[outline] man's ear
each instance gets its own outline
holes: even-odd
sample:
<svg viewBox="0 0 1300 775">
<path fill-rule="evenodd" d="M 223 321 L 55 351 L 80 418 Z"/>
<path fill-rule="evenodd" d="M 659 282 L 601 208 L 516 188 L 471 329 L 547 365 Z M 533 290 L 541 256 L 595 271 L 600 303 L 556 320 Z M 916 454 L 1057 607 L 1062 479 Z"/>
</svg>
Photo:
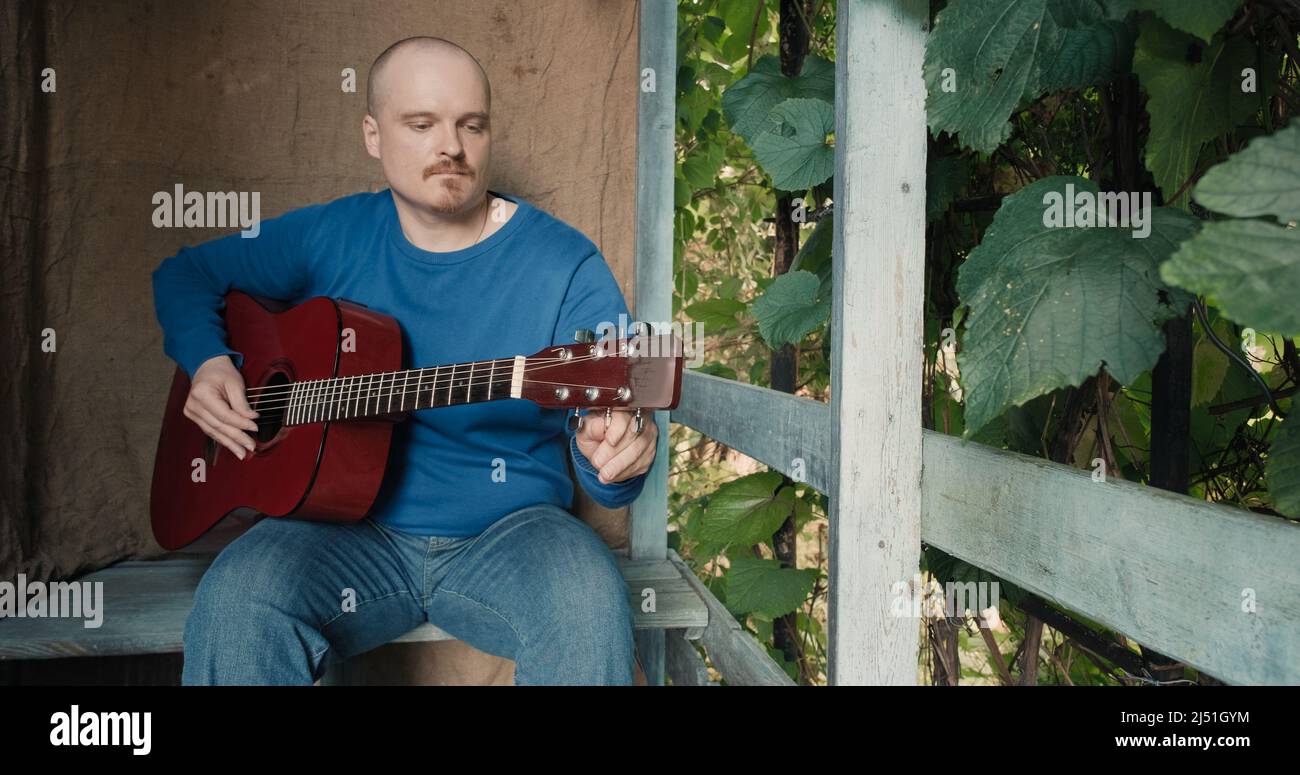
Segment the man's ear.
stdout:
<svg viewBox="0 0 1300 775">
<path fill-rule="evenodd" d="M 363 138 L 368 154 L 374 158 L 381 159 L 381 141 L 377 123 L 373 117 L 367 114 L 363 120 Z"/>
</svg>

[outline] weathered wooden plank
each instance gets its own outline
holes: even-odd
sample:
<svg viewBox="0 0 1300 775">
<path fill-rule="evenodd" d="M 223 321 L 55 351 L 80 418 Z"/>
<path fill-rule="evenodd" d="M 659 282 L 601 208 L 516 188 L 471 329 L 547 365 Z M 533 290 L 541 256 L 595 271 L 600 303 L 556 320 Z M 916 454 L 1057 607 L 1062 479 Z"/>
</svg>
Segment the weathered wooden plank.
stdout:
<svg viewBox="0 0 1300 775">
<path fill-rule="evenodd" d="M 792 686 L 796 684 L 771 658 L 764 649 L 736 620 L 720 601 L 703 585 L 675 551 L 669 549 L 668 557 L 690 583 L 700 599 L 704 601 L 709 611 L 709 623 L 704 629 L 699 639 L 716 669 L 721 672 L 728 685 L 763 685 Z"/>
<path fill-rule="evenodd" d="M 918 567 L 921 535 L 921 407 L 927 126 L 922 68 L 929 8 L 925 0 L 850 0 L 837 5 L 835 210 L 833 256 L 831 434 L 835 464 L 832 478 L 829 555 L 829 683 L 834 684 L 915 684 L 920 636 L 916 621 L 890 615 L 890 591 L 896 582 L 910 580 Z"/>
<path fill-rule="evenodd" d="M 1297 524 L 1116 479 L 1095 482 L 1087 472 L 929 432 L 924 435 L 923 532 L 927 542 L 1230 683 L 1300 684 L 1300 528 Z"/>
<path fill-rule="evenodd" d="M 805 482 L 821 492 L 828 492 L 834 465 L 834 457 L 830 449 L 829 406 L 825 403 L 694 371 L 683 372 L 682 396 L 679 407 L 671 412 L 671 421 L 687 425 L 799 481 Z"/>
<path fill-rule="evenodd" d="M 665 630 L 666 657 L 665 662 L 666 674 L 674 686 L 718 686 L 716 682 L 710 680 L 707 666 L 691 641 L 687 639 L 684 630 Z"/>
<path fill-rule="evenodd" d="M 636 270 L 635 300 L 632 306 L 636 319 L 665 326 L 672 321 L 674 184 L 675 152 L 676 7 L 671 3 L 641 3 L 639 21 L 639 48 L 637 158 L 635 266 Z M 666 550 L 668 493 L 667 486 L 668 456 L 667 411 L 654 413 L 659 432 L 656 464 L 648 476 L 640 497 L 632 504 L 631 556 L 635 559 L 664 559 Z"/>
<path fill-rule="evenodd" d="M 672 320 L 674 183 L 675 167 L 675 103 L 677 18 L 675 3 L 641 2 L 639 9 L 639 57 L 638 80 L 636 226 L 635 257 L 636 276 L 635 299 L 632 308 L 638 320 L 667 324 Z M 637 500 L 630 506 L 630 550 L 632 558 L 664 560 L 667 540 L 668 482 L 669 453 L 667 412 L 661 411 L 652 414 L 659 431 L 656 461 Z M 664 644 L 662 631 L 647 630 L 636 633 L 637 647 L 649 685 L 663 685 L 664 672 Z"/>
<path fill-rule="evenodd" d="M 1300 556 L 1300 528 L 1291 523 L 1124 482 L 1093 483 L 1089 475 L 1039 459 L 960 442 L 936 432 L 923 432 L 922 534 L 926 541 L 1148 645 L 1228 681 L 1246 683 L 1300 683 L 1300 570 L 1290 558 Z M 774 460 L 788 459 L 779 434 L 766 441 L 763 427 L 744 421 L 747 416 L 782 417 L 793 413 L 780 409 L 729 411 L 728 407 L 777 406 L 791 397 L 705 375 L 693 375 L 684 384 L 683 410 L 672 417 L 774 466 Z M 804 401 L 794 421 L 810 446 L 831 437 L 831 418 L 828 406 Z M 1238 613 L 1244 590 L 1254 589 L 1259 606 L 1251 617 Z M 1235 613 L 1208 621 L 1201 604 Z M 1148 587 L 1162 593 L 1151 598 Z"/>
<path fill-rule="evenodd" d="M 101 627 L 85 627 L 84 619 L 62 618 L 7 618 L 0 621 L 0 659 L 23 659 L 178 652 L 182 650 L 183 625 L 192 604 L 193 592 L 212 558 L 194 558 L 122 563 L 85 576 L 73 583 L 102 583 Z"/>
<path fill-rule="evenodd" d="M 120 563 L 76 580 L 80 582 L 103 582 L 103 626 L 85 629 L 81 619 L 57 618 L 8 618 L 0 621 L 0 660 L 182 652 L 184 626 L 193 602 L 194 592 L 212 557 L 197 557 L 154 561 L 133 561 Z M 669 560 L 637 561 L 617 558 L 629 587 L 629 597 L 637 630 L 702 627 L 708 625 L 709 611 L 692 586 Z M 396 643 L 447 639 L 451 636 L 428 622 L 398 638 Z M 646 589 L 654 589 L 655 611 L 643 610 Z"/>
</svg>

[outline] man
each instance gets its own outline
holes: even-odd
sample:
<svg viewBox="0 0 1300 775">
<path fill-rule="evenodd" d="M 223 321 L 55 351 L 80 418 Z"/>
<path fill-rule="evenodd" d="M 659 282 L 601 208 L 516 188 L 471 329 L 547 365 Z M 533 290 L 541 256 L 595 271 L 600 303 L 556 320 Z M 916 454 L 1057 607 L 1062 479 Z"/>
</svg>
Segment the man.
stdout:
<svg viewBox="0 0 1300 775">
<path fill-rule="evenodd" d="M 397 427 L 385 482 L 367 519 L 344 525 L 283 518 L 263 518 L 220 553 L 200 583 L 185 630 L 183 683 L 311 683 L 323 674 L 327 659 L 343 659 L 384 644 L 427 620 L 482 651 L 515 660 L 517 684 L 572 683 L 631 684 L 633 677 L 632 617 L 625 585 L 612 552 L 590 527 L 569 513 L 574 493 L 563 456 L 570 455 L 581 484 L 600 504 L 615 508 L 636 499 L 654 459 L 657 428 L 651 421 L 637 434 L 627 412 L 592 415 L 575 434 L 563 413 L 525 401 L 498 401 L 418 411 Z M 155 304 L 168 353 L 193 378 L 185 414 L 241 461 L 253 449 L 254 413 L 245 400 L 241 354 L 228 348 L 220 316 L 224 295 L 232 288 L 294 302 L 321 295 L 357 301 L 400 321 L 410 366 L 434 365 L 535 352 L 628 314 L 622 295 L 602 255 L 584 235 L 522 199 L 487 190 L 491 153 L 490 85 L 478 61 L 458 46 L 437 37 L 400 40 L 377 58 L 369 74 L 364 139 L 369 154 L 380 161 L 390 188 L 301 208 L 265 222 L 253 240 L 235 234 L 181 251 L 153 272 Z"/>
</svg>

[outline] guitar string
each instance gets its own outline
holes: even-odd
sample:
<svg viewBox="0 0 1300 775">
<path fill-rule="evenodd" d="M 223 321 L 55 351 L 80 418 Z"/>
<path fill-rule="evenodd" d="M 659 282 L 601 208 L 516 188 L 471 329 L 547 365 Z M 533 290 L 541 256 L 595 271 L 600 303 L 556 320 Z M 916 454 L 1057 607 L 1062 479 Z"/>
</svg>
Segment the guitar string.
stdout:
<svg viewBox="0 0 1300 775">
<path fill-rule="evenodd" d="M 439 372 L 443 369 L 458 369 L 463 366 L 471 365 L 496 367 L 502 364 L 512 364 L 516 360 L 512 357 L 489 360 L 443 365 L 418 369 L 404 369 L 391 372 L 380 372 L 357 375 L 349 375 L 312 380 L 303 380 L 282 384 L 248 388 L 245 395 L 263 397 L 280 393 L 288 392 L 297 387 L 314 383 L 321 383 L 333 380 L 372 378 L 404 373 L 414 376 L 418 372 L 432 371 Z M 560 359 L 544 359 L 550 365 L 559 365 Z M 566 362 L 574 362 L 579 358 L 569 358 Z M 578 356 L 584 360 L 591 356 Z M 526 363 L 532 362 L 530 358 Z"/>
<path fill-rule="evenodd" d="M 296 396 L 287 391 L 272 395 L 263 394 L 253 397 L 249 406 L 260 412 L 264 408 L 271 409 L 289 404 L 296 406 L 310 406 L 322 403 L 339 403 L 349 401 L 401 396 L 428 391 L 471 389 L 487 384 L 507 383 L 513 380 L 513 372 L 502 369 L 494 374 L 475 374 L 471 380 L 467 375 L 430 378 L 427 384 L 413 374 L 401 380 L 391 379 L 385 384 L 381 375 L 379 379 L 370 379 L 365 383 L 344 384 L 344 378 L 333 378 L 326 380 L 316 380 L 294 384 L 304 386 Z M 551 366 L 541 366 L 523 370 L 527 373 L 539 371 Z M 584 357 L 571 359 L 566 363 L 574 363 L 589 359 Z"/>
<path fill-rule="evenodd" d="M 401 390 L 392 390 L 397 384 L 396 380 L 389 383 L 387 393 L 383 392 L 384 386 L 375 384 L 373 380 L 360 390 L 341 391 L 342 384 L 338 384 L 322 393 L 309 391 L 321 391 L 320 387 L 304 389 L 305 393 L 299 395 L 299 402 L 288 396 L 287 400 L 274 403 L 264 403 L 287 397 L 284 392 L 274 396 L 259 395 L 249 404 L 257 411 L 317 406 L 364 401 L 415 394 L 418 401 L 418 395 L 427 389 L 436 392 L 443 389 L 469 389 L 486 384 L 498 384 L 513 380 L 513 373 L 503 372 L 499 375 L 490 374 L 484 377 L 476 377 L 466 384 L 459 384 L 450 376 L 444 380 L 440 377 L 426 386 L 419 379 L 413 386 L 409 378 L 403 380 Z M 572 358 L 561 363 L 525 368 L 525 373 L 534 372 L 560 365 L 575 363 L 609 356 L 591 356 Z M 555 384 L 584 388 L 601 386 L 524 379 L 524 382 L 539 384 Z M 309 385 L 313 382 L 323 385 L 327 380 L 318 380 L 295 385 Z"/>
<path fill-rule="evenodd" d="M 279 405 L 264 412 L 260 412 L 255 421 L 264 421 L 283 417 L 289 407 Z M 293 404 L 291 408 L 309 410 L 316 407 L 340 406 L 340 402 L 332 400 L 324 400 L 297 404 Z M 555 385 L 581 388 L 594 387 L 600 387 L 595 385 L 583 385 L 579 383 L 569 383 L 541 380 L 523 380 L 527 384 Z M 390 396 L 380 395 L 373 395 L 368 397 L 349 398 L 343 401 L 342 406 L 346 409 L 347 402 L 355 400 L 369 408 L 369 400 L 381 400 Z M 412 390 L 392 394 L 391 397 L 405 396 L 414 393 L 418 401 L 418 393 L 423 391 Z M 427 408 L 439 408 L 453 405 L 449 403 L 441 405 L 434 404 Z M 323 421 L 325 418 L 296 423 L 300 424 Z M 346 417 L 337 417 L 329 419 L 349 419 Z M 397 412 L 402 412 L 407 410 L 399 408 Z M 507 398 L 512 396 L 504 395 L 500 398 Z M 376 409 L 380 406 L 376 402 Z M 497 382 L 505 382 L 504 379 Z M 366 414 L 376 414 L 368 412 Z"/>
<path fill-rule="evenodd" d="M 443 379 L 439 374 L 442 368 L 452 370 L 447 378 L 449 381 L 455 379 L 455 369 L 472 364 L 476 366 L 489 365 L 493 368 L 502 364 L 514 364 L 514 357 L 483 361 L 478 361 L 388 372 L 325 378 L 316 380 L 297 381 L 280 385 L 249 388 L 245 393 L 246 397 L 262 399 L 272 396 L 288 394 L 303 386 L 318 385 L 328 382 L 337 382 L 348 379 L 369 379 L 373 382 L 375 377 L 383 378 L 389 375 L 407 374 L 403 381 L 427 378 L 423 373 L 431 370 L 435 371 L 434 379 Z M 540 359 L 526 358 L 524 372 L 528 372 L 606 357 L 623 357 L 619 355 L 606 355 L 579 356 L 566 359 L 554 358 Z M 367 383 L 366 390 L 375 386 Z M 476 380 L 483 375 L 475 375 Z M 356 382 L 350 387 L 357 387 Z M 534 366 L 534 362 L 542 364 Z M 306 390 L 314 389 L 309 386 Z M 440 385 L 446 383 L 434 383 Z"/>
<path fill-rule="evenodd" d="M 394 372 L 376 372 L 365 374 L 350 374 L 340 377 L 326 377 L 321 380 L 302 380 L 281 385 L 266 385 L 259 387 L 251 387 L 247 391 L 248 395 L 258 394 L 267 395 L 288 389 L 297 385 L 306 385 L 310 382 L 324 382 L 330 380 L 348 380 L 352 378 L 385 376 L 389 374 L 441 371 L 445 369 L 459 368 L 465 365 L 490 365 L 506 363 L 516 363 L 514 358 L 496 358 L 488 360 L 470 360 L 463 363 L 451 363 L 416 369 L 400 369 Z M 540 363 L 558 363 L 561 359 L 556 358 L 536 359 L 528 358 L 524 363 L 531 363 L 536 360 Z M 589 358 L 589 356 L 582 355 L 577 358 Z M 570 358 L 568 364 L 576 359 Z"/>
</svg>

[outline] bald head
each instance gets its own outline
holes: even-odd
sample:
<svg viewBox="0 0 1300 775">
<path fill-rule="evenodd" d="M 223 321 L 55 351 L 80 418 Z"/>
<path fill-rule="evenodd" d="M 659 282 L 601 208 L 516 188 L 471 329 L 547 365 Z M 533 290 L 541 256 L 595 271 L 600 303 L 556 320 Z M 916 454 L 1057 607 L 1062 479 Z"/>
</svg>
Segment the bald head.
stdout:
<svg viewBox="0 0 1300 775">
<path fill-rule="evenodd" d="M 393 65 L 418 55 L 459 58 L 471 63 L 481 85 L 487 106 L 491 103 L 490 85 L 487 74 L 475 57 L 458 45 L 442 38 L 427 36 L 405 38 L 393 44 L 378 56 L 370 69 L 367 82 L 367 112 L 377 120 L 390 86 L 386 73 L 394 69 Z"/>
</svg>

